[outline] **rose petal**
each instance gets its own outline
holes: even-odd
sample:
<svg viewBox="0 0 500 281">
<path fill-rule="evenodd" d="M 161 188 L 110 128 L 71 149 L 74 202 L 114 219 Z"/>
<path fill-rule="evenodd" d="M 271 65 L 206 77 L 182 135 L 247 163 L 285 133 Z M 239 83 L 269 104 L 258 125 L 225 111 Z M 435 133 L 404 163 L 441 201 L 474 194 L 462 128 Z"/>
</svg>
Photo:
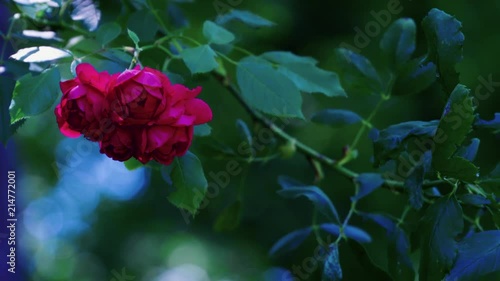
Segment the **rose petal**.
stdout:
<svg viewBox="0 0 500 281">
<path fill-rule="evenodd" d="M 73 130 L 69 128 L 69 124 L 65 122 L 60 127 L 60 129 L 61 133 L 67 137 L 72 138 L 76 138 L 80 136 L 81 134 L 82 133 Z"/>
<path fill-rule="evenodd" d="M 80 81 L 84 83 L 90 83 L 99 76 L 99 74 L 91 64 L 87 63 L 82 63 L 77 65 L 76 70 L 76 74 Z"/>
<path fill-rule="evenodd" d="M 198 99 L 191 99 L 193 100 L 188 100 L 185 105 L 186 109 L 186 113 L 195 116 L 194 125 L 198 125 L 201 124 L 206 123 L 212 120 L 212 111 L 208 104 L 203 101 L 204 100 Z"/>
<path fill-rule="evenodd" d="M 195 121 L 196 116 L 185 115 L 183 115 L 173 123 L 172 126 L 182 127 L 193 126 Z"/>
<path fill-rule="evenodd" d="M 85 95 L 86 94 L 86 90 L 85 90 L 84 86 L 80 85 L 78 85 L 75 87 L 68 93 L 67 98 L 69 100 L 77 99 Z"/>
<path fill-rule="evenodd" d="M 140 70 L 134 69 L 132 70 L 126 70 L 122 73 L 116 78 L 116 82 L 115 86 L 118 86 L 122 84 L 136 76 L 140 73 Z"/>
<path fill-rule="evenodd" d="M 147 131 L 148 145 L 147 150 L 152 151 L 168 142 L 174 135 L 175 131 L 172 127 L 168 126 L 153 126 Z"/>
<path fill-rule="evenodd" d="M 152 73 L 145 71 L 141 71 L 138 75 L 134 77 L 134 80 L 137 82 L 150 87 L 154 87 L 157 88 L 162 86 L 162 84 L 160 80 L 157 76 Z"/>
<path fill-rule="evenodd" d="M 63 94 L 65 95 L 69 92 L 75 87 L 79 84 L 79 80 L 77 79 L 73 79 L 61 82 L 60 83 L 60 87 Z"/>
</svg>

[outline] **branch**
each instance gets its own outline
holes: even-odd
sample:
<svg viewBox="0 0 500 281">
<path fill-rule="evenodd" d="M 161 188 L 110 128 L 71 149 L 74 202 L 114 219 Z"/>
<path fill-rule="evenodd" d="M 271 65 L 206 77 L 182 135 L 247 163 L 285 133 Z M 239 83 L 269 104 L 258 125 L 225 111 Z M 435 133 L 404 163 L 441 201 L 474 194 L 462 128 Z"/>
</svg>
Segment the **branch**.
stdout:
<svg viewBox="0 0 500 281">
<path fill-rule="evenodd" d="M 214 77 L 233 95 L 253 119 L 269 129 L 282 140 L 294 142 L 297 150 L 298 151 L 308 157 L 315 159 L 325 165 L 335 170 L 342 175 L 350 180 L 354 181 L 358 176 L 359 174 L 345 167 L 336 160 L 329 157 L 321 153 L 301 142 L 285 132 L 272 121 L 263 114 L 255 110 L 248 105 L 242 97 L 237 88 L 229 82 L 228 78 L 217 73 L 213 72 Z M 404 192 L 406 191 L 403 181 L 399 181 L 387 179 L 384 182 L 383 187 L 387 188 L 393 191 Z M 446 182 L 442 180 L 433 180 L 435 181 L 424 180 L 423 187 L 429 188 Z"/>
</svg>

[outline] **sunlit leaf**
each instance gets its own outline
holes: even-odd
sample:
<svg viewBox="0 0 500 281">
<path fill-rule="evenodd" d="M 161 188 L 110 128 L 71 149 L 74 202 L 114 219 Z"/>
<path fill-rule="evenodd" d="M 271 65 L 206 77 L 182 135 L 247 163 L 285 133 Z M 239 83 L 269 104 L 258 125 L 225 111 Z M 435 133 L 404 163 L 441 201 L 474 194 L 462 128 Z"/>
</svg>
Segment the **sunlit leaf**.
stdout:
<svg viewBox="0 0 500 281">
<path fill-rule="evenodd" d="M 41 46 L 39 47 L 30 47 L 21 49 L 11 56 L 10 58 L 21 61 L 29 63 L 34 62 L 40 62 L 51 61 L 72 56 L 68 51 L 48 46 Z"/>
<path fill-rule="evenodd" d="M 89 31 L 94 31 L 98 26 L 99 22 L 101 18 L 101 12 L 96 5 L 93 0 L 73 0 L 71 3 L 73 7 L 73 12 L 72 10 L 71 16 L 72 20 L 77 21 L 82 21 Z"/>
</svg>

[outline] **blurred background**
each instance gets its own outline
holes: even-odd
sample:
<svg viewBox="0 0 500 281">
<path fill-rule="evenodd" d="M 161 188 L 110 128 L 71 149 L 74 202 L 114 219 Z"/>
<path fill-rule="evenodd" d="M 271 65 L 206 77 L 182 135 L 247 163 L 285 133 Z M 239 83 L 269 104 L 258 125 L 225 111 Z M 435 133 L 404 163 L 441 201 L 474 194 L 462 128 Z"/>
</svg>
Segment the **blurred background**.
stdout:
<svg viewBox="0 0 500 281">
<path fill-rule="evenodd" d="M 19 176 L 18 189 L 22 194 L 20 217 L 19 244 L 27 258 L 22 262 L 29 280 L 118 280 L 201 281 L 284 280 L 279 277 L 272 280 L 270 268 L 314 267 L 305 280 L 320 280 L 321 270 L 320 264 L 304 265 L 305 260 L 312 256 L 317 245 L 313 236 L 295 251 L 285 256 L 271 259 L 267 254 L 273 243 L 288 232 L 311 225 L 312 207 L 306 199 L 286 200 L 276 195 L 278 175 L 288 175 L 308 183 L 313 182 L 314 172 L 306 159 L 297 154 L 288 159 L 279 158 L 266 163 L 240 163 L 243 172 L 229 179 L 227 185 L 221 186 L 211 175 L 225 171 L 228 160 L 217 157 L 210 148 L 214 142 L 236 149 L 241 140 L 234 121 L 239 118 L 251 123 L 242 107 L 214 81 L 203 75 L 184 81 L 189 86 L 202 85 L 204 90 L 200 97 L 209 103 L 214 113 L 212 137 L 195 139 L 192 151 L 200 157 L 209 181 L 216 184 L 206 206 L 193 219 L 168 203 L 169 188 L 158 171 L 145 168 L 128 171 L 123 164 L 99 154 L 97 144 L 81 139 L 67 139 L 60 134 L 52 111 L 29 120 L 9 142 L 7 149 L 14 152 Z M 273 50 L 285 50 L 318 59 L 321 67 L 329 70 L 336 69 L 332 59 L 334 49 L 345 43 L 353 46 L 357 28 L 364 30 L 368 23 L 375 20 L 371 11 L 386 10 L 390 0 L 354 1 L 331 1 L 279 0 L 197 1 L 176 4 L 188 20 L 184 33 L 202 38 L 200 27 L 206 19 L 213 19 L 218 15 L 217 2 L 237 4 L 236 8 L 251 11 L 276 23 L 274 27 L 255 30 L 242 26 L 233 27 L 239 45 L 255 53 Z M 462 83 L 473 89 L 480 85 L 479 77 L 500 81 L 500 37 L 498 31 L 500 24 L 500 0 L 413 1 L 401 0 L 402 11 L 391 19 L 410 17 L 419 23 L 431 8 L 435 7 L 455 16 L 462 22 L 465 36 L 464 59 L 458 68 Z M 393 98 L 385 104 L 373 123 L 379 130 L 402 121 L 439 119 L 445 100 L 437 84 L 420 94 Z M 351 142 L 359 127 L 355 126 L 338 130 L 308 123 L 292 121 L 285 129 L 300 140 L 334 158 L 341 156 L 343 146 Z M 329 107 L 349 109 L 367 117 L 378 98 L 352 95 L 347 99 L 339 98 L 333 99 L 318 95 L 304 95 L 303 111 L 306 118 L 318 110 Z M 362 259 L 364 248 L 342 242 L 340 252 L 345 281 L 367 278 L 383 280 L 377 268 L 366 265 Z M 343 217 L 349 208 L 352 185 L 338 174 L 326 170 L 326 179 L 320 183 L 321 188 L 327 193 Z M 406 203 L 405 197 L 380 190 L 361 203 L 360 209 L 368 211 L 383 211 L 399 217 Z M 387 243 L 384 231 L 368 222 L 355 217 L 351 223 L 367 230 L 377 242 L 364 246 L 367 252 L 380 268 L 386 267 L 385 252 Z M 240 224 L 232 230 L 218 229 L 214 224 L 221 211 L 241 201 Z M 369 159 L 372 155 L 372 146 L 366 134 L 359 148 L 360 157 L 348 165 L 357 172 L 374 171 Z M 101 22 L 126 21 L 121 14 L 122 1 L 106 0 L 99 3 L 102 14 Z M 480 102 L 477 110 L 484 119 L 491 119 L 499 109 L 500 94 L 494 92 L 487 101 Z M 359 51 L 377 66 L 380 58 L 378 45 L 385 28 Z M 480 148 L 477 160 L 482 172 L 487 173 L 497 164 L 498 158 L 490 151 Z M 5 34 L 12 11 L 0 4 L 0 29 Z M 497 147 L 498 141 L 491 134 L 477 134 L 481 141 L 481 147 Z M 418 30 L 416 55 L 426 53 L 426 42 L 422 30 Z M 162 53 L 144 54 L 143 64 L 159 68 L 157 57 Z M 116 45 L 131 44 L 124 36 Z"/>
</svg>

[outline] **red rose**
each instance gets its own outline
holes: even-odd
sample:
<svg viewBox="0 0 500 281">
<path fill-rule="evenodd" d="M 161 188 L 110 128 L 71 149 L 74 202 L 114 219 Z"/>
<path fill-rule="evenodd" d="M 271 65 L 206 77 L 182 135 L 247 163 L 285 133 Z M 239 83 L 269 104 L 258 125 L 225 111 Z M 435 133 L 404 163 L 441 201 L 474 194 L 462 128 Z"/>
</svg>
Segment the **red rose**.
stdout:
<svg viewBox="0 0 500 281">
<path fill-rule="evenodd" d="M 125 125 L 139 125 L 150 124 L 166 109 L 167 103 L 166 96 L 164 90 L 170 86 L 170 81 L 165 75 L 158 71 L 147 67 L 141 70 L 138 66 L 135 69 L 127 70 L 122 73 L 114 80 L 111 92 L 108 98 L 111 105 L 112 117 L 115 122 Z"/>
<path fill-rule="evenodd" d="M 97 73 L 89 64 L 82 64 L 77 67 L 77 78 L 61 83 L 63 98 L 55 111 L 61 132 L 69 137 L 75 137 L 82 133 L 88 138 L 94 141 L 99 141 L 100 151 L 115 160 L 124 161 L 132 157 L 136 158 L 144 164 L 153 159 L 162 164 L 169 165 L 175 157 L 184 155 L 187 151 L 192 142 L 194 126 L 208 122 L 212 119 L 212 112 L 209 106 L 203 101 L 196 98 L 201 91 L 201 86 L 191 90 L 182 85 L 172 85 L 167 76 L 160 72 L 150 68 L 126 70 L 122 73 L 111 76 L 106 73 Z M 98 132 L 101 137 L 87 132 Z"/>
<path fill-rule="evenodd" d="M 163 126 L 159 125 L 157 126 L 147 127 L 142 130 L 140 134 L 140 138 L 138 141 L 138 150 L 135 156 L 140 162 L 145 163 L 153 159 L 162 164 L 168 165 L 173 161 L 174 157 L 184 155 L 187 151 L 191 143 L 194 131 L 193 126 L 181 127 Z"/>
<path fill-rule="evenodd" d="M 100 146 L 100 152 L 115 160 L 121 161 L 125 161 L 131 158 L 134 154 L 134 144 L 137 142 L 133 139 L 137 132 L 128 128 L 116 127 L 113 131 L 109 133 L 104 135 L 103 139 L 99 142 Z"/>
<path fill-rule="evenodd" d="M 108 107 L 106 98 L 110 75 L 106 72 L 98 73 L 91 64 L 84 63 L 78 65 L 75 70 L 78 77 L 59 83 L 63 94 L 60 103 L 55 109 L 56 118 L 61 132 L 68 137 L 77 137 L 82 134 L 89 139 L 95 141 L 102 138 L 102 127 L 106 125 L 103 119 L 107 113 Z"/>
</svg>

